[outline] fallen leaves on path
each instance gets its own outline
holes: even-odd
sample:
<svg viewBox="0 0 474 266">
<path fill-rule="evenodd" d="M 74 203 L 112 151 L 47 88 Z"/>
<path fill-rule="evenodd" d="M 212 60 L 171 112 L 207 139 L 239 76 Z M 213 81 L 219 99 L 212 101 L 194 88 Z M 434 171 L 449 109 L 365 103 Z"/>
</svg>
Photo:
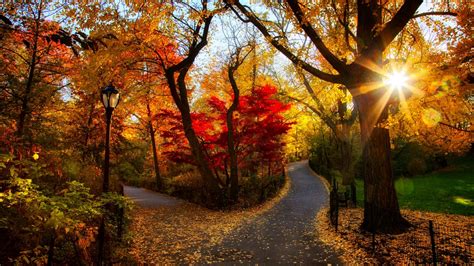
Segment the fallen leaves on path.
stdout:
<svg viewBox="0 0 474 266">
<path fill-rule="evenodd" d="M 284 197 L 288 193 L 290 186 L 290 180 L 287 178 L 285 185 L 275 197 L 262 205 L 252 208 L 244 210 L 222 211 L 215 211 L 207 209 L 191 203 L 185 203 L 172 207 L 162 207 L 153 209 L 137 208 L 133 214 L 133 222 L 131 227 L 132 239 L 131 247 L 129 252 L 138 263 L 155 264 L 187 264 L 196 263 L 202 260 L 201 248 L 208 247 L 220 243 L 224 237 L 237 227 L 247 222 L 270 209 Z"/>
<path fill-rule="evenodd" d="M 358 264 L 362 263 L 375 264 L 425 264 L 431 262 L 431 252 L 430 237 L 428 229 L 428 221 L 431 220 L 440 227 L 435 226 L 436 237 L 438 257 L 438 262 L 450 264 L 464 264 L 473 259 L 474 252 L 472 244 L 472 235 L 474 224 L 474 217 L 406 210 L 402 210 L 402 214 L 413 226 L 405 233 L 396 235 L 376 234 L 375 241 L 375 252 L 373 252 L 372 233 L 362 232 L 359 228 L 363 218 L 363 208 L 341 208 L 339 212 L 339 220 L 338 233 L 330 223 L 328 216 L 328 208 L 326 207 L 319 212 L 315 221 L 316 230 L 323 242 L 334 247 L 341 252 L 343 261 L 348 264 Z M 467 257 L 463 253 L 470 254 L 471 258 Z M 464 233 L 456 229 L 467 230 Z"/>
</svg>

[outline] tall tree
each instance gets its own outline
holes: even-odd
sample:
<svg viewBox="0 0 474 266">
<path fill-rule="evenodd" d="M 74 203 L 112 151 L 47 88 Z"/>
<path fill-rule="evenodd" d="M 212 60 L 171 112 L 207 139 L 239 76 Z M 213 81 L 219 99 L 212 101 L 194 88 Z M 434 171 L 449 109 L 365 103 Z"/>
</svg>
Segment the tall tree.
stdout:
<svg viewBox="0 0 474 266">
<path fill-rule="evenodd" d="M 324 12 L 319 3 L 302 3 L 298 1 L 288 1 L 281 4 L 275 3 L 271 4 L 283 11 L 285 15 L 275 18 L 281 22 L 293 25 L 293 28 L 307 36 L 321 56 L 323 60 L 304 60 L 290 47 L 291 41 L 288 35 L 273 23 L 262 19 L 253 11 L 239 1 L 224 1 L 231 4 L 235 14 L 244 22 L 252 23 L 264 36 L 268 41 L 291 61 L 312 75 L 325 81 L 344 85 L 352 95 L 358 110 L 363 148 L 364 174 L 364 214 L 363 229 L 389 231 L 404 229 L 408 225 L 407 221 L 401 216 L 395 190 L 390 160 L 390 142 L 389 131 L 384 125 L 388 115 L 387 103 L 393 93 L 388 89 L 384 88 L 383 53 L 400 32 L 404 29 L 412 18 L 424 16 L 426 14 L 415 14 L 423 0 L 406 1 L 402 3 L 359 0 L 355 3 L 348 1 L 327 1 L 326 5 L 333 3 L 334 11 L 330 13 Z M 343 40 L 346 44 L 346 53 L 338 49 L 337 53 L 332 51 L 320 34 L 324 31 L 324 23 L 337 23 L 341 25 Z M 316 67 L 319 63 L 330 65 L 331 71 L 327 73 Z M 336 40 L 339 36 L 331 36 Z"/>
<path fill-rule="evenodd" d="M 208 1 L 203 1 L 199 7 L 192 7 L 186 4 L 183 4 L 184 9 L 174 9 L 171 14 L 179 28 L 183 32 L 178 34 L 183 34 L 181 45 L 185 52 L 177 63 L 170 63 L 167 59 L 158 54 L 159 60 L 164 70 L 168 86 L 173 99 L 180 112 L 185 135 L 189 143 L 195 161 L 205 186 L 205 196 L 208 202 L 218 206 L 223 204 L 221 186 L 220 188 L 218 178 L 213 174 L 212 169 L 207 158 L 203 144 L 199 139 L 193 127 L 193 119 L 191 115 L 188 93 L 189 92 L 186 80 L 187 75 L 200 51 L 207 45 L 210 25 L 214 15 L 220 10 L 210 10 L 208 7 Z M 181 17 L 187 17 L 188 20 L 179 18 Z"/>
<path fill-rule="evenodd" d="M 62 31 L 58 23 L 51 21 L 51 18 L 54 14 L 54 7 L 46 1 L 36 1 L 34 2 L 6 3 L 0 10 L 2 17 L 0 24 L 0 56 L 2 73 L 1 78 L 2 86 L 0 92 L 3 110 L 8 111 L 1 115 L 16 120 L 17 136 L 29 139 L 33 137 L 31 130 L 32 120 L 37 122 L 43 114 L 45 106 L 54 101 L 53 99 L 58 96 L 58 91 L 68 85 L 64 80 L 66 72 L 70 65 L 72 54 L 67 48 L 58 32 Z"/>
<path fill-rule="evenodd" d="M 230 61 L 227 67 L 228 76 L 229 82 L 231 86 L 233 94 L 232 103 L 228 109 L 226 113 L 227 137 L 227 147 L 229 155 L 230 161 L 230 197 L 232 201 L 236 202 L 238 198 L 239 188 L 238 161 L 235 141 L 234 126 L 234 112 L 238 109 L 240 96 L 240 91 L 237 84 L 235 77 L 235 73 L 239 67 L 245 59 L 253 49 L 250 49 L 246 54 L 242 51 L 244 47 L 237 47 L 235 53 L 231 57 Z"/>
</svg>

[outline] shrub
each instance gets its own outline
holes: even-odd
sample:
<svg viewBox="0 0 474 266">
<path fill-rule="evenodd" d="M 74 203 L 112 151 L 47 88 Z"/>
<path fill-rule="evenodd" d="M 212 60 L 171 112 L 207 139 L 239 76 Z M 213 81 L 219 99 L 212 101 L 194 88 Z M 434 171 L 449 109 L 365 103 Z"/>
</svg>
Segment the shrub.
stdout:
<svg viewBox="0 0 474 266">
<path fill-rule="evenodd" d="M 407 173 L 411 176 L 413 176 L 423 174 L 427 172 L 427 166 L 425 160 L 421 158 L 413 158 L 407 163 L 406 167 Z"/>
<path fill-rule="evenodd" d="M 49 261 L 61 264 L 90 264 L 95 254 L 95 241 L 100 218 L 105 215 L 111 244 L 116 240 L 115 232 L 118 225 L 118 219 L 103 206 L 117 206 L 123 209 L 128 208 L 129 204 L 125 198 L 114 193 L 110 193 L 101 197 L 97 197 L 90 193 L 89 188 L 77 181 L 71 181 L 62 186 L 55 189 L 43 189 L 28 177 L 33 176 L 37 179 L 50 174 L 46 166 L 31 161 L 14 159 L 13 156 L 2 154 L 0 158 L 0 168 L 2 175 L 0 179 L 0 232 L 2 239 L 0 243 L 0 264 L 14 263 L 19 264 L 45 264 Z M 126 225 L 127 219 L 122 220 L 122 228 Z"/>
</svg>

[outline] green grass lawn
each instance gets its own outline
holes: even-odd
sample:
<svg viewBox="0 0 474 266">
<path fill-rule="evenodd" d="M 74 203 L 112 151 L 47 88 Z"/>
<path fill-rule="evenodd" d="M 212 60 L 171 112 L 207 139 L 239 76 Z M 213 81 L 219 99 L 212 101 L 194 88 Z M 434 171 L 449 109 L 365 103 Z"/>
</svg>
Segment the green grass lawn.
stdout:
<svg viewBox="0 0 474 266">
<path fill-rule="evenodd" d="M 474 215 L 474 159 L 472 157 L 459 159 L 455 161 L 447 168 L 424 175 L 407 178 L 398 178 L 395 183 L 399 202 L 401 208 L 406 209 L 419 210 L 442 213 L 469 215 Z M 363 180 L 356 180 L 357 190 L 358 205 L 363 205 Z"/>
</svg>

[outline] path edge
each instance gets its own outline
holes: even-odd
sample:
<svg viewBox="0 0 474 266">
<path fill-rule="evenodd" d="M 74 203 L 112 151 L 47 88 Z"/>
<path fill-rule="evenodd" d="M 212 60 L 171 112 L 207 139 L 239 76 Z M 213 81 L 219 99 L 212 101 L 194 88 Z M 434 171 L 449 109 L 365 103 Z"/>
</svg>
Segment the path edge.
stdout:
<svg viewBox="0 0 474 266">
<path fill-rule="evenodd" d="M 329 182 L 325 178 L 318 174 L 310 167 L 309 160 L 307 160 L 306 163 L 307 166 L 310 171 L 311 174 L 316 177 L 320 179 L 326 189 L 327 193 L 331 192 L 330 191 L 330 186 Z"/>
</svg>

